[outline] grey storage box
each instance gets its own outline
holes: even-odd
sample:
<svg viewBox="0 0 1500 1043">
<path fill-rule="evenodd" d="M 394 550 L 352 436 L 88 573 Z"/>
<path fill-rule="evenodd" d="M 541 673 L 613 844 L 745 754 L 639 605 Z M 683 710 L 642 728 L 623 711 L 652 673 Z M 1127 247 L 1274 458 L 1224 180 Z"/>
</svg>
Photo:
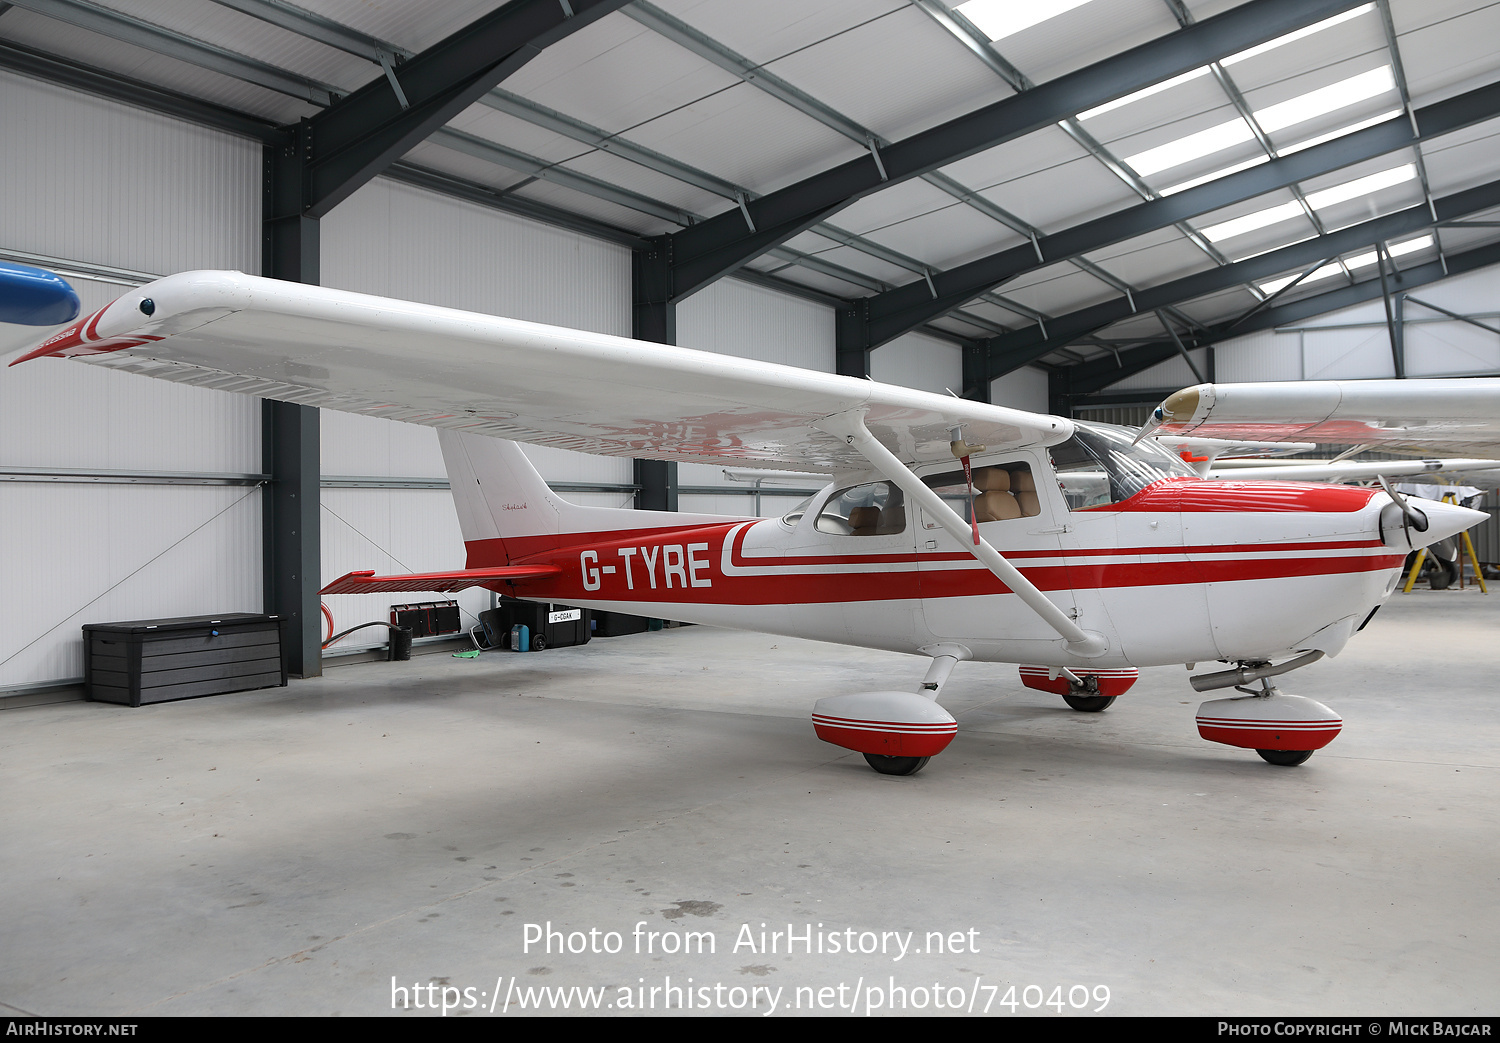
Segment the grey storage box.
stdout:
<svg viewBox="0 0 1500 1043">
<path fill-rule="evenodd" d="M 287 685 L 287 676 L 282 651 L 283 618 L 275 615 L 236 613 L 218 616 L 190 617 L 84 625 L 85 682 L 88 699 L 139 707 L 143 704 Z"/>
</svg>

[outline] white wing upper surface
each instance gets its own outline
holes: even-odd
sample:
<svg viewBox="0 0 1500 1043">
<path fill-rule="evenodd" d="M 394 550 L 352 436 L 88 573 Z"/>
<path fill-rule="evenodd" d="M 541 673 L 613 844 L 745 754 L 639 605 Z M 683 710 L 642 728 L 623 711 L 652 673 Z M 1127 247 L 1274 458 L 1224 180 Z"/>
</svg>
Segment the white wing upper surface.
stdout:
<svg viewBox="0 0 1500 1043">
<path fill-rule="evenodd" d="M 1221 438 L 1266 441 L 1297 441 L 1354 445 L 1427 454 L 1464 453 L 1489 457 L 1500 455 L 1500 379 L 1434 379 L 1279 382 L 1198 385 L 1173 394 L 1160 405 L 1146 431 L 1162 436 L 1194 434 Z"/>
<path fill-rule="evenodd" d="M 864 407 L 868 427 L 892 452 L 912 464 L 949 458 L 950 427 L 963 424 L 964 440 L 1002 449 L 1063 441 L 1074 427 L 1064 419 L 850 378 L 598 334 L 225 272 L 189 272 L 144 285 L 56 335 L 17 361 L 53 354 L 178 382 L 598 454 L 691 461 L 729 461 L 749 467 L 842 470 L 866 468 L 865 460 L 841 440 L 812 429 L 811 423 L 831 414 Z"/>
</svg>

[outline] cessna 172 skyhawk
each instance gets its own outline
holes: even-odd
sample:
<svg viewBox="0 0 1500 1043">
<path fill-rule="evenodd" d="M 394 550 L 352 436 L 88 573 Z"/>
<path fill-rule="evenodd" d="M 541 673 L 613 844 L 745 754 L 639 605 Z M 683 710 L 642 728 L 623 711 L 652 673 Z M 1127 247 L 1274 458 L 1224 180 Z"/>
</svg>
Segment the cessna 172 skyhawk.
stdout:
<svg viewBox="0 0 1500 1043">
<path fill-rule="evenodd" d="M 1019 663 L 1025 684 L 1057 693 L 1079 710 L 1101 710 L 1134 681 L 1138 667 L 1223 660 L 1232 668 L 1192 678 L 1199 691 L 1238 686 L 1246 697 L 1214 700 L 1199 709 L 1204 737 L 1257 751 L 1271 763 L 1299 763 L 1338 734 L 1340 719 L 1321 703 L 1277 692 L 1268 678 L 1340 650 L 1393 590 L 1406 552 L 1476 524 L 1483 514 L 1443 503 L 1414 508 L 1374 489 L 1309 484 L 1202 480 L 1176 455 L 1129 432 L 866 381 L 649 343 L 224 272 L 185 272 L 142 286 L 60 331 L 11 363 L 56 355 L 162 379 L 437 426 L 468 554 L 467 569 L 415 576 L 346 575 L 324 593 L 487 588 L 510 595 L 920 654 L 931 662 L 916 689 L 824 697 L 813 710 L 819 737 L 864 754 L 878 772 L 910 775 L 951 741 L 958 724 L 936 701 L 955 664 L 967 659 Z M 515 440 L 593 453 L 830 473 L 830 485 L 783 517 L 760 520 L 570 505 L 547 488 Z"/>
</svg>

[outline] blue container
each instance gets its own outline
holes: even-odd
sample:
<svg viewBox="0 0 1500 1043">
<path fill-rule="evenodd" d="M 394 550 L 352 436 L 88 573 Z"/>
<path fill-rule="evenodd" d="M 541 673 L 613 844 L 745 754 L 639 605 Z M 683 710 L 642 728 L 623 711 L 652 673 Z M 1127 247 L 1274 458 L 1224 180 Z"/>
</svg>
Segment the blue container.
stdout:
<svg viewBox="0 0 1500 1043">
<path fill-rule="evenodd" d="M 510 647 L 512 651 L 526 652 L 530 650 L 530 630 L 525 624 L 516 624 L 511 628 L 510 637 Z"/>
</svg>

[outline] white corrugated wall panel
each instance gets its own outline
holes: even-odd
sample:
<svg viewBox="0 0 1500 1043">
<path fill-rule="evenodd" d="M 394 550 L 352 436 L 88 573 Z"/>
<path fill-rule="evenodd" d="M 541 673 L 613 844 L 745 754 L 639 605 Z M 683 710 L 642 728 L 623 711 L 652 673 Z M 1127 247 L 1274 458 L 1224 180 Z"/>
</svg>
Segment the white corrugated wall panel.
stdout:
<svg viewBox="0 0 1500 1043">
<path fill-rule="evenodd" d="M 0 167 L 6 202 L 0 209 L 0 247 L 159 274 L 202 268 L 257 270 L 259 256 L 261 147 L 258 143 L 0 72 L 0 124 L 6 132 Z M 260 494 L 249 488 L 6 483 L 0 483 L 0 529 L 12 550 L 0 564 L 0 685 L 28 684 L 81 676 L 81 623 L 261 609 Z M 0 464 L 23 467 L 254 472 L 260 471 L 259 403 L 252 399 L 110 372 L 73 362 L 42 360 L 0 372 Z M 97 310 L 125 290 L 118 284 L 74 279 L 85 309 Z"/>
<path fill-rule="evenodd" d="M 1161 363 L 1109 386 L 1106 390 L 1111 392 L 1144 388 L 1180 388 L 1199 383 L 1198 379 L 1180 356 L 1174 356 Z M 1196 349 L 1189 353 L 1201 372 L 1206 372 L 1206 349 Z"/>
<path fill-rule="evenodd" d="M 1404 335 L 1406 373 L 1411 377 L 1430 376 L 1493 375 L 1500 372 L 1500 335 L 1463 322 L 1443 322 L 1407 324 Z"/>
<path fill-rule="evenodd" d="M 1301 335 L 1305 380 L 1344 380 L 1394 377 L 1394 365 L 1388 332 L 1385 326 L 1346 329 L 1308 330 Z"/>
<path fill-rule="evenodd" d="M 0 557 L 0 632 L 0 687 L 83 676 L 81 626 L 91 623 L 262 610 L 260 493 L 247 487 L 44 484 L 0 482 L 0 526 L 8 551 Z"/>
<path fill-rule="evenodd" d="M 949 389 L 958 392 L 962 389 L 962 350 L 958 345 L 913 331 L 871 351 L 871 375 L 876 381 L 943 394 Z"/>
<path fill-rule="evenodd" d="M 1298 333 L 1278 333 L 1272 330 L 1263 330 L 1221 342 L 1215 349 L 1216 379 L 1221 382 L 1289 381 L 1302 379 L 1301 341 Z"/>
<path fill-rule="evenodd" d="M 1049 380 L 1047 372 L 1031 367 L 1024 367 L 991 381 L 990 400 L 993 404 L 1045 414 L 1049 412 Z"/>
<path fill-rule="evenodd" d="M 0 183 L 5 183 L 7 204 L 0 212 L 0 246 L 160 274 L 208 267 L 258 272 L 262 150 L 255 142 L 0 71 L 0 126 L 4 126 L 5 148 L 0 150 Z"/>
<path fill-rule="evenodd" d="M 736 279 L 721 279 L 691 296 L 677 306 L 677 341 L 680 346 L 824 372 L 834 372 L 836 356 L 833 308 Z"/>
</svg>

